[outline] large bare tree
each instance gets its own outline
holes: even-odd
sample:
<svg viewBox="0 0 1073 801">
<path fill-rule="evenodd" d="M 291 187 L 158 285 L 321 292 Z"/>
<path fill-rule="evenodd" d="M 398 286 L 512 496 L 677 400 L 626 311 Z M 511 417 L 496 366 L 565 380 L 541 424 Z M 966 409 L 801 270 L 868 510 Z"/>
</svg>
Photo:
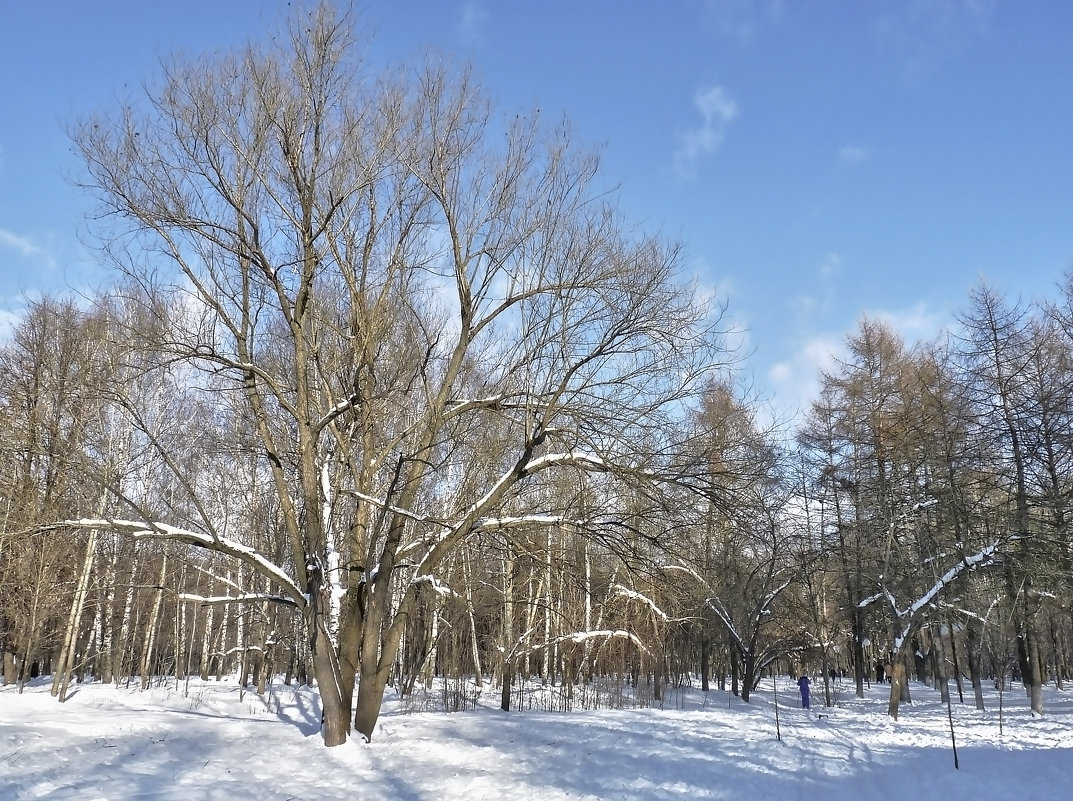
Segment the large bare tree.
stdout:
<svg viewBox="0 0 1073 801">
<path fill-rule="evenodd" d="M 352 718 L 358 733 L 370 739 L 399 644 L 422 588 L 436 587 L 448 558 L 483 528 L 523 525 L 527 515 L 569 517 L 570 508 L 527 492 L 538 473 L 588 471 L 652 486 L 663 480 L 661 452 L 687 399 L 727 357 L 719 335 L 719 317 L 681 277 L 678 247 L 636 232 L 619 214 L 600 176 L 598 156 L 571 143 L 568 126 L 543 124 L 538 115 L 496 115 L 472 75 L 428 60 L 417 69 L 375 74 L 365 67 L 351 14 L 325 4 L 293 15 L 279 34 L 236 53 L 170 61 L 139 103 L 82 122 L 73 133 L 101 207 L 101 232 L 118 268 L 139 285 L 149 313 L 161 318 L 150 344 L 183 365 L 192 382 L 213 392 L 221 427 L 253 455 L 274 493 L 280 537 L 223 526 L 197 480 L 180 482 L 190 499 L 188 519 L 83 520 L 80 525 L 184 542 L 234 557 L 274 583 L 277 598 L 302 614 L 323 704 L 325 744 L 345 742 Z M 188 469 L 161 454 L 170 470 Z"/>
</svg>

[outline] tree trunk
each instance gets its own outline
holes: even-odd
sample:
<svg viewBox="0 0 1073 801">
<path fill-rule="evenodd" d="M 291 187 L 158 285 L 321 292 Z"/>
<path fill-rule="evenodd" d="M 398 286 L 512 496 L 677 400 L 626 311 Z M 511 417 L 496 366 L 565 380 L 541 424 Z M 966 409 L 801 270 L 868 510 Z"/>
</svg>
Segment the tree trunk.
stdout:
<svg viewBox="0 0 1073 801">
<path fill-rule="evenodd" d="M 709 692 L 709 675 L 710 645 L 707 637 L 702 637 L 701 641 L 700 662 L 700 667 L 702 686 L 702 692 Z"/>
<path fill-rule="evenodd" d="M 57 665 L 51 692 L 53 696 L 58 696 L 61 703 L 65 701 L 72 670 L 79 633 L 81 620 L 88 591 L 96 547 L 97 529 L 90 529 L 81 572 L 72 604 L 60 657 Z"/>
<path fill-rule="evenodd" d="M 863 699 L 865 695 L 864 684 L 864 663 L 863 626 L 862 613 L 858 606 L 853 604 L 853 660 L 856 696 Z"/>
<path fill-rule="evenodd" d="M 823 678 L 825 706 L 829 707 L 832 705 L 830 679 L 830 669 L 828 648 L 825 641 L 821 647 L 821 667 Z"/>
<path fill-rule="evenodd" d="M 503 593 L 503 607 L 501 629 L 501 679 L 502 683 L 501 702 L 501 709 L 509 712 L 511 687 L 513 679 L 513 628 L 514 606 L 514 562 L 513 555 L 508 553 L 504 568 Z"/>
<path fill-rule="evenodd" d="M 966 624 L 966 641 L 971 681 L 974 692 L 976 710 L 985 710 L 982 688 L 982 678 L 979 661 L 980 651 L 980 637 L 979 624 L 971 617 Z"/>
<path fill-rule="evenodd" d="M 731 669 L 731 693 L 737 697 L 740 693 L 739 681 L 740 675 L 740 656 L 737 648 L 733 643 L 730 647 L 730 652 L 729 656 Z"/>
<path fill-rule="evenodd" d="M 888 706 L 888 715 L 896 720 L 898 719 L 899 707 L 902 695 L 902 689 L 906 682 L 906 674 L 904 660 L 895 656 L 892 665 L 893 669 Z"/>
<path fill-rule="evenodd" d="M 1042 678 L 1038 654 L 1037 642 L 1034 617 L 1025 617 L 1023 632 L 1017 637 L 1017 650 L 1022 672 L 1022 677 L 1033 716 L 1039 716 L 1043 714 L 1042 686 Z"/>
<path fill-rule="evenodd" d="M 952 622 L 948 626 L 949 631 L 951 658 L 953 673 L 956 681 L 956 685 L 959 697 L 959 703 L 964 704 L 964 689 L 962 671 L 960 665 L 956 643 L 955 629 Z"/>
<path fill-rule="evenodd" d="M 931 648 L 933 655 L 933 662 L 936 675 L 936 680 L 939 685 L 941 700 L 944 705 L 950 704 L 949 681 L 941 632 L 931 639 Z"/>
<path fill-rule="evenodd" d="M 159 587 L 156 591 L 148 622 L 146 626 L 145 642 L 143 648 L 140 664 L 140 685 L 142 690 L 148 689 L 150 684 L 154 665 L 152 658 L 152 653 L 155 647 L 158 623 L 163 593 Z M 157 583 L 162 586 L 166 577 L 167 553 L 162 554 L 160 577 Z"/>
</svg>

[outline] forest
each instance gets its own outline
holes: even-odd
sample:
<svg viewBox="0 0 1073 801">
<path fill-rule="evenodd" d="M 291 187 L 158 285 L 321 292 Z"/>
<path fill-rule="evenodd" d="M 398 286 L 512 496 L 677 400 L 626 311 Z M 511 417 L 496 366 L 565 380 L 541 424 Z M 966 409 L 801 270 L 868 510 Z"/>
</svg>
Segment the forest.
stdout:
<svg viewBox="0 0 1073 801">
<path fill-rule="evenodd" d="M 407 697 L 441 680 L 443 709 L 465 709 L 475 693 L 495 693 L 504 709 L 526 708 L 532 683 L 554 688 L 559 709 L 661 703 L 669 687 L 715 683 L 747 701 L 763 675 L 805 670 L 823 678 L 815 693 L 829 704 L 832 677 L 864 686 L 890 675 L 890 715 L 910 699 L 910 676 L 982 700 L 982 682 L 1022 682 L 1037 714 L 1044 714 L 1042 685 L 1070 678 L 1072 550 L 1066 517 L 1073 478 L 1073 275 L 1057 282 L 1053 298 L 1025 301 L 981 282 L 935 341 L 906 343 L 885 323 L 865 318 L 846 339 L 847 357 L 820 377 L 820 393 L 796 421 L 776 421 L 743 380 L 747 358 L 731 347 L 725 310 L 690 279 L 680 244 L 643 231 L 624 216 L 602 174 L 599 151 L 577 144 L 568 124 L 498 110 L 470 72 L 430 59 L 405 71 L 371 73 L 349 13 L 325 4 L 293 16 L 279 35 L 230 53 L 167 60 L 140 102 L 77 121 L 70 136 L 85 165 L 84 188 L 99 202 L 95 233 L 115 281 L 92 296 L 34 299 L 0 348 L 0 641 L 5 685 L 48 674 L 61 702 L 73 680 L 148 685 L 161 676 L 227 677 L 262 691 L 270 675 L 317 687 L 325 745 L 372 737 L 387 686 Z"/>
</svg>

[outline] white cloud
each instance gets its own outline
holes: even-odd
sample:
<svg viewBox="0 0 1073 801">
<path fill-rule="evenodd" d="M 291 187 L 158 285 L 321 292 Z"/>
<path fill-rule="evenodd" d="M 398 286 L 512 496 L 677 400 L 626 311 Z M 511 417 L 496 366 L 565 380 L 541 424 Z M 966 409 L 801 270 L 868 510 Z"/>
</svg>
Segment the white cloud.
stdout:
<svg viewBox="0 0 1073 801">
<path fill-rule="evenodd" d="M 821 386 L 821 371 L 834 372 L 838 370 L 838 362 L 849 357 L 846 339 L 857 331 L 857 324 L 851 328 L 839 333 L 828 331 L 803 334 L 787 356 L 773 365 L 767 371 L 766 379 L 781 414 L 789 419 L 803 414 L 818 397 Z M 932 341 L 942 333 L 946 324 L 946 317 L 941 311 L 930 309 L 924 301 L 907 308 L 891 310 L 877 309 L 865 311 L 862 316 L 886 324 L 899 336 L 909 349 L 918 343 Z M 802 296 L 792 302 L 791 307 L 797 317 L 797 330 L 807 331 L 818 316 L 823 304 L 808 296 Z"/>
<path fill-rule="evenodd" d="M 821 371 L 834 371 L 838 360 L 844 358 L 847 353 L 844 337 L 833 333 L 822 333 L 802 341 L 785 360 L 776 363 L 768 369 L 767 378 L 776 402 L 784 414 L 790 417 L 804 413 L 819 395 Z"/>
<path fill-rule="evenodd" d="M 456 26 L 456 30 L 461 40 L 466 44 L 474 46 L 481 44 L 483 40 L 482 31 L 483 24 L 488 16 L 487 12 L 475 2 L 467 2 L 462 5 L 461 17 Z"/>
<path fill-rule="evenodd" d="M 748 43 L 767 26 L 785 19 L 789 13 L 784 0 L 707 0 L 705 7 L 705 15 L 723 35 L 731 38 L 742 44 Z"/>
<path fill-rule="evenodd" d="M 973 41 L 985 35 L 991 26 L 998 7 L 998 0 L 910 0 L 904 3 L 888 4 L 884 13 L 880 14 L 874 25 L 880 45 L 892 54 L 899 64 L 903 80 L 911 85 L 927 80 L 952 60 L 956 60 Z"/>
<path fill-rule="evenodd" d="M 700 125 L 684 132 L 680 138 L 680 145 L 674 156 L 675 169 L 681 177 L 690 178 L 695 177 L 696 164 L 699 159 L 715 152 L 722 143 L 728 126 L 739 114 L 738 104 L 725 88 L 717 85 L 697 91 L 692 101 L 702 117 Z"/>
<path fill-rule="evenodd" d="M 861 146 L 851 145 L 847 145 L 840 148 L 838 152 L 838 163 L 846 165 L 854 165 L 862 163 L 867 160 L 869 153 L 868 148 Z"/>
<path fill-rule="evenodd" d="M 6 343 L 10 341 L 15 327 L 22 318 L 20 311 L 16 309 L 0 308 L 0 343 Z"/>
<path fill-rule="evenodd" d="M 50 241 L 46 239 L 45 243 L 41 244 L 32 237 L 18 234 L 0 227 L 0 251 L 6 250 L 13 251 L 22 259 L 34 266 L 29 277 L 41 278 L 43 274 L 53 275 L 57 269 L 57 263 L 50 246 Z M 9 256 L 8 259 L 8 269 L 12 271 L 16 269 Z"/>
<path fill-rule="evenodd" d="M 18 235 L 4 229 L 0 229 L 0 246 L 6 247 L 16 250 L 24 257 L 32 257 L 41 255 L 44 251 L 27 237 Z"/>
<path fill-rule="evenodd" d="M 836 252 L 830 252 L 824 259 L 819 269 L 821 278 L 829 278 L 837 275 L 841 272 L 842 260 L 841 256 Z"/>
<path fill-rule="evenodd" d="M 946 316 L 938 311 L 929 309 L 923 301 L 908 308 L 899 310 L 879 310 L 867 312 L 868 317 L 882 322 L 898 333 L 908 348 L 919 342 L 932 340 L 942 332 L 948 322 Z"/>
</svg>

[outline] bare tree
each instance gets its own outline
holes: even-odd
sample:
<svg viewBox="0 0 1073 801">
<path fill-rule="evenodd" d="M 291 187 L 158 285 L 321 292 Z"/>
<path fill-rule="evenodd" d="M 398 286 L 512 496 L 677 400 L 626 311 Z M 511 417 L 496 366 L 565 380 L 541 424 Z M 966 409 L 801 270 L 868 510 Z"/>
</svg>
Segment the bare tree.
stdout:
<svg viewBox="0 0 1073 801">
<path fill-rule="evenodd" d="M 302 612 L 323 704 L 325 743 L 342 743 L 353 725 L 370 739 L 393 663 L 422 588 L 436 584 L 451 555 L 502 508 L 543 511 L 527 489 L 538 475 L 553 471 L 596 471 L 618 479 L 658 484 L 660 434 L 712 370 L 725 360 L 717 317 L 679 277 L 679 249 L 656 238 L 633 234 L 600 184 L 598 157 L 572 145 L 566 126 L 545 126 L 536 115 L 496 118 L 472 76 L 430 63 L 413 72 L 375 76 L 365 71 L 349 14 L 323 5 L 291 17 L 285 32 L 263 45 L 220 57 L 172 61 L 140 106 L 83 122 L 74 134 L 109 228 L 103 230 L 119 268 L 146 289 L 144 297 L 176 299 L 147 311 L 165 316 L 151 343 L 219 396 L 210 404 L 235 417 L 235 445 L 248 449 L 272 485 L 282 539 L 260 548 L 252 535 L 229 537 L 195 481 L 182 480 L 190 516 L 179 525 L 140 513 L 125 521 L 85 520 L 83 525 L 184 542 L 238 559 L 277 585 L 277 599 Z M 467 463 L 466 481 L 449 481 L 448 464 Z M 498 432 L 492 459 L 482 449 L 485 430 Z M 189 468 L 163 453 L 160 459 L 179 475 Z"/>
</svg>

